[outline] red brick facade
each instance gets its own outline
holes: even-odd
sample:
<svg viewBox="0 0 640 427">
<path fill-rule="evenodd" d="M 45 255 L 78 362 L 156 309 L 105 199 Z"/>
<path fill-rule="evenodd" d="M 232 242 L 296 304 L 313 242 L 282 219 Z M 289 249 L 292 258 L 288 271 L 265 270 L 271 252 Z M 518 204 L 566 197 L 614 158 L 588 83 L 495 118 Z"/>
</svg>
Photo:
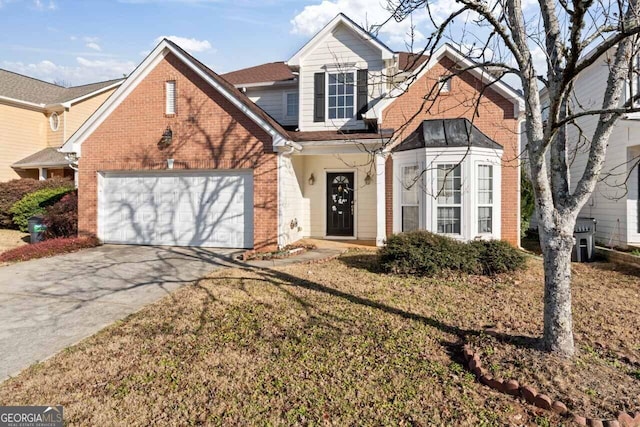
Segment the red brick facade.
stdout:
<svg viewBox="0 0 640 427">
<path fill-rule="evenodd" d="M 174 159 L 174 169 L 252 169 L 254 180 L 254 249 L 271 249 L 277 245 L 277 156 L 272 149 L 270 136 L 261 128 L 177 58 L 170 54 L 151 71 L 127 97 L 82 144 L 82 156 L 79 162 L 79 228 L 82 233 L 97 234 L 97 176 L 99 171 L 167 170 L 167 159 Z M 165 81 L 176 81 L 176 115 L 165 116 Z M 173 140 L 170 146 L 162 149 L 157 144 L 168 125 L 172 128 Z"/>
<path fill-rule="evenodd" d="M 383 111 L 382 128 L 395 128 L 394 140 L 400 142 L 416 129 L 422 120 L 442 118 L 469 118 L 483 133 L 504 147 L 502 162 L 502 218 L 501 230 L 503 239 L 515 245 L 519 244 L 518 216 L 518 185 L 520 177 L 518 171 L 518 121 L 514 114 L 513 102 L 503 97 L 490 88 L 485 89 L 475 117 L 476 102 L 484 85 L 468 73 L 452 78 L 450 92 L 441 94 L 433 100 L 424 100 L 426 95 L 441 76 L 451 75 L 456 72 L 453 61 L 445 57 L 412 85 L 409 89 Z M 392 229 L 393 219 L 392 190 L 393 177 L 386 182 L 387 235 Z M 387 161 L 386 176 L 392 175 L 391 161 Z"/>
</svg>

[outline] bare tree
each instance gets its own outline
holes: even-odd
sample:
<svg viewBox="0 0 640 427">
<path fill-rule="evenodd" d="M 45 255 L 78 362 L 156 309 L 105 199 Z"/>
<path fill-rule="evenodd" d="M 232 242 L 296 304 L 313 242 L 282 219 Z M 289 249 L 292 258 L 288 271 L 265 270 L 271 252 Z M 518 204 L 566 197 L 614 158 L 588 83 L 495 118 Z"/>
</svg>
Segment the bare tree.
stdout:
<svg viewBox="0 0 640 427">
<path fill-rule="evenodd" d="M 617 120 L 626 113 L 638 111 L 634 96 L 627 96 L 626 89 L 633 71 L 632 64 L 635 54 L 635 39 L 640 30 L 639 16 L 640 8 L 637 0 L 540 0 L 523 8 L 523 0 L 454 0 L 455 11 L 442 17 L 428 0 L 388 0 L 390 19 L 401 21 L 416 13 L 428 13 L 433 29 L 421 52 L 430 55 L 445 41 L 454 40 L 483 70 L 489 69 L 495 81 L 510 75 L 515 76 L 523 90 L 526 108 L 524 130 L 528 142 L 526 150 L 539 220 L 540 241 L 543 253 L 545 275 L 543 344 L 548 351 L 569 357 L 575 353 L 573 334 L 571 300 L 571 254 L 574 243 L 573 232 L 578 214 L 591 195 L 602 171 L 609 137 Z M 606 76 L 606 86 L 602 96 L 593 108 L 580 104 L 574 95 L 575 82 L 590 66 L 603 61 L 609 66 L 602 69 Z M 570 186 L 571 149 L 581 144 L 586 147 L 588 159 L 575 186 Z M 580 121 L 588 117 L 596 123 L 589 135 L 580 128 Z M 543 52 L 547 67 L 537 65 L 532 51 Z M 569 128 L 578 129 L 580 144 L 568 133 Z M 545 92 L 545 106 L 541 101 L 540 88 Z"/>
</svg>

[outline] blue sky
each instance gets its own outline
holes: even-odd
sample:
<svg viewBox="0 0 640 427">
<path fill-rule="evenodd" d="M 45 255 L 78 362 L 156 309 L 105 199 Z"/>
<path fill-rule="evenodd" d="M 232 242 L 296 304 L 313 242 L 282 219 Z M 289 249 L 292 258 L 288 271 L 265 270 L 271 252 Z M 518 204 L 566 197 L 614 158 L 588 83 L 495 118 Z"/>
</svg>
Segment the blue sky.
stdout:
<svg viewBox="0 0 640 427">
<path fill-rule="evenodd" d="M 361 24 L 381 22 L 387 15 L 381 0 L 320 0 L 310 1 L 286 0 L 0 0 L 0 67 L 49 81 L 63 81 L 75 85 L 118 77 L 131 71 L 155 45 L 159 37 L 172 36 L 182 46 L 219 73 L 271 61 L 286 60 L 320 28 L 340 11 L 345 13 Z M 410 23 L 408 21 L 385 26 L 379 35 L 381 39 L 396 49 L 404 49 Z M 419 26 L 424 20 L 424 16 L 417 14 L 413 22 Z M 441 0 L 445 13 L 448 2 Z"/>
</svg>

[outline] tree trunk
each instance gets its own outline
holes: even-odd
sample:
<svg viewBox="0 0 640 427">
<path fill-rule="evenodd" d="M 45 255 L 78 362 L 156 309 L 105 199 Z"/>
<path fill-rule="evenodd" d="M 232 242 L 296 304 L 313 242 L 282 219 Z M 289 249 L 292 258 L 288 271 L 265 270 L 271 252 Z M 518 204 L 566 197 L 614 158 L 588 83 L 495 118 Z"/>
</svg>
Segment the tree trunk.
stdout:
<svg viewBox="0 0 640 427">
<path fill-rule="evenodd" d="M 573 336 L 571 292 L 571 256 L 574 243 L 573 226 L 568 230 L 562 231 L 555 229 L 547 233 L 541 233 L 541 244 L 544 255 L 545 289 L 544 296 L 544 328 L 543 343 L 546 350 L 565 357 L 572 357 L 575 352 Z"/>
</svg>

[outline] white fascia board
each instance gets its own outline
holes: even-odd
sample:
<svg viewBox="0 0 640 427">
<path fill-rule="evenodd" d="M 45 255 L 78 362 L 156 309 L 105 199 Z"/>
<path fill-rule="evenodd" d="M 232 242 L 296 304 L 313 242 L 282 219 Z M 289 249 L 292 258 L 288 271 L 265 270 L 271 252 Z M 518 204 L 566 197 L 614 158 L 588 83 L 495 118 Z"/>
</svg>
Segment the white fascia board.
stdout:
<svg viewBox="0 0 640 427">
<path fill-rule="evenodd" d="M 338 24 L 343 24 L 360 36 L 363 40 L 367 41 L 376 47 L 381 53 L 383 60 L 394 59 L 396 54 L 386 46 L 381 43 L 375 38 L 358 25 L 353 22 L 342 14 L 338 14 L 314 36 L 293 55 L 286 63 L 293 66 L 299 66 L 306 52 L 317 45 L 326 36 L 334 30 Z"/>
<path fill-rule="evenodd" d="M 45 104 L 39 104 L 3 96 L 0 96 L 0 103 L 3 103 L 11 105 L 30 109 L 38 111 L 44 111 L 45 107 Z"/>
<path fill-rule="evenodd" d="M 367 111 L 364 115 L 364 119 L 376 119 L 381 123 L 383 110 L 391 104 L 408 89 L 411 84 L 417 81 L 422 77 L 445 56 L 448 56 L 464 67 L 470 67 L 475 64 L 445 43 L 433 53 L 424 67 L 420 67 L 413 73 L 399 86 L 390 91 L 383 99 Z M 467 71 L 484 83 L 492 83 L 491 88 L 510 101 L 514 104 L 514 116 L 517 117 L 524 111 L 524 99 L 520 94 L 500 80 L 495 81 L 490 73 L 486 72 L 480 67 Z"/>
<path fill-rule="evenodd" d="M 54 105 L 61 105 L 69 109 L 72 105 L 90 98 L 117 87 L 121 85 L 124 81 L 124 79 L 119 81 L 92 92 L 65 102 L 58 104 Z M 49 108 L 49 104 L 45 107 Z"/>
<path fill-rule="evenodd" d="M 296 78 L 291 80 L 280 81 L 262 82 L 253 83 L 239 84 L 235 84 L 234 86 L 239 89 L 246 88 L 248 89 L 261 87 L 280 86 L 292 86 L 297 85 L 298 81 Z"/>
<path fill-rule="evenodd" d="M 275 130 L 271 125 L 248 108 L 240 101 L 206 73 L 192 61 L 163 40 L 120 86 L 108 100 L 99 107 L 96 111 L 64 144 L 59 151 L 65 153 L 76 153 L 77 157 L 81 157 L 81 146 L 85 139 L 98 128 L 111 113 L 122 103 L 137 86 L 165 57 L 170 51 L 203 79 L 218 91 L 234 105 L 272 136 L 274 147 L 286 145 L 288 139 Z"/>
<path fill-rule="evenodd" d="M 161 42 L 117 89 L 108 100 L 99 107 L 62 146 L 59 151 L 63 153 L 76 153 L 77 157 L 81 157 L 81 146 L 85 139 L 95 131 L 106 119 L 130 94 L 137 86 L 164 58 L 168 52 L 166 42 Z"/>
</svg>

